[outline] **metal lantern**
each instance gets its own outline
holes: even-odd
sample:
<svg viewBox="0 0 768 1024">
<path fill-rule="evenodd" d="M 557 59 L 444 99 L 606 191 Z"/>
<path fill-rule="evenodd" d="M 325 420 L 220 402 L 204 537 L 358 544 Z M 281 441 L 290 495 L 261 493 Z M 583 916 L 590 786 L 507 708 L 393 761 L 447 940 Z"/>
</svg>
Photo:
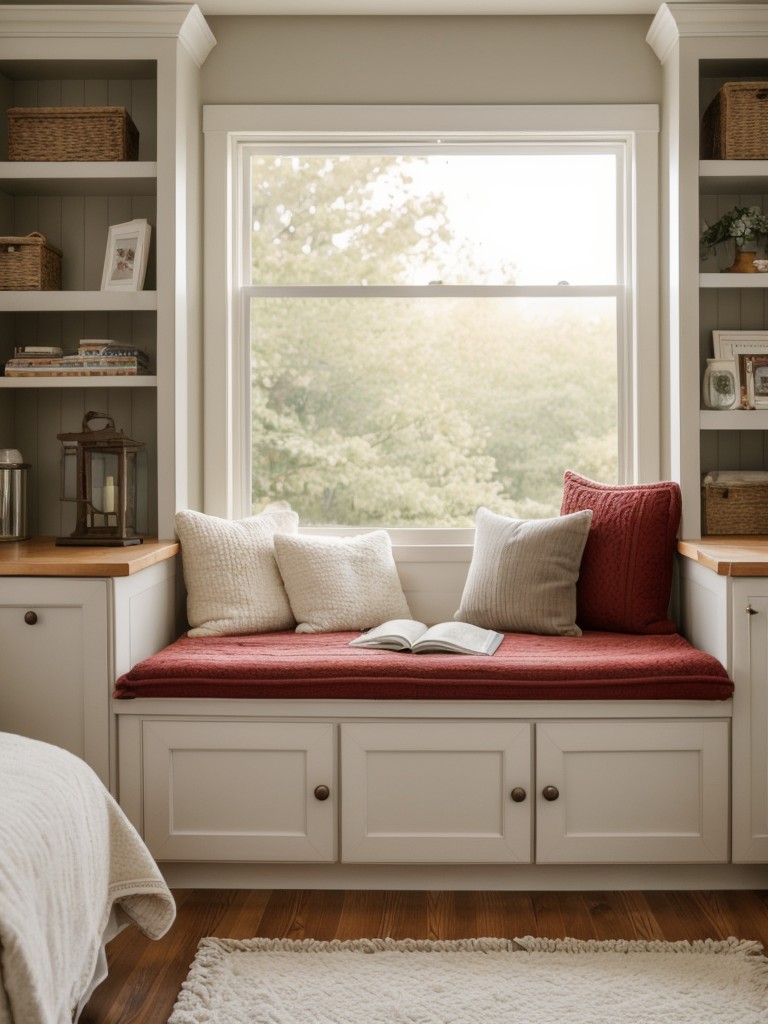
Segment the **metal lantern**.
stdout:
<svg viewBox="0 0 768 1024">
<path fill-rule="evenodd" d="M 90 411 L 84 416 L 81 432 L 57 434 L 57 438 L 63 443 L 61 466 L 61 500 L 77 502 L 77 527 L 70 536 L 57 538 L 57 545 L 88 546 L 124 546 L 142 543 L 136 531 L 137 456 L 144 444 L 126 437 L 123 432 L 115 429 L 114 420 L 106 414 Z M 105 426 L 99 429 L 91 428 L 92 421 L 104 422 Z"/>
</svg>

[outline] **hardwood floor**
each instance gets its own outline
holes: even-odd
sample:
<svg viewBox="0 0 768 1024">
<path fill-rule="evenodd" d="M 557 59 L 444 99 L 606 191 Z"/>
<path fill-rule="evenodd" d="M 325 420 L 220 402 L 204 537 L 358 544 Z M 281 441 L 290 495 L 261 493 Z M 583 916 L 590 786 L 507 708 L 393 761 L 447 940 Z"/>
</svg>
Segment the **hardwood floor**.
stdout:
<svg viewBox="0 0 768 1024">
<path fill-rule="evenodd" d="M 97 989 L 81 1017 L 82 1024 L 166 1024 L 200 938 L 207 936 L 242 938 L 263 937 L 328 940 L 373 937 L 449 939 L 530 935 L 587 939 L 715 939 L 733 937 L 758 940 L 768 949 L 768 891 L 499 892 L 270 890 L 176 890 L 177 918 L 170 932 L 159 942 L 148 941 L 133 927 L 122 932 L 109 946 L 110 977 Z"/>
</svg>

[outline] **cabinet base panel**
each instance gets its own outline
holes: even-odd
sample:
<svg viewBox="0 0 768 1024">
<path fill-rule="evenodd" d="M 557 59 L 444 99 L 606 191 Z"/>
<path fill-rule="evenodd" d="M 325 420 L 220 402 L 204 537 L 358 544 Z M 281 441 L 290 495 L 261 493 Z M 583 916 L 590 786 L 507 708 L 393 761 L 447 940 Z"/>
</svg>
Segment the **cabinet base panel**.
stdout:
<svg viewBox="0 0 768 1024">
<path fill-rule="evenodd" d="M 577 866 L 415 865 L 404 866 L 331 864 L 327 865 L 228 863 L 166 863 L 159 865 L 170 887 L 184 889 L 313 889 L 490 891 L 697 890 L 764 889 L 768 881 L 767 865 L 581 865 Z"/>
</svg>

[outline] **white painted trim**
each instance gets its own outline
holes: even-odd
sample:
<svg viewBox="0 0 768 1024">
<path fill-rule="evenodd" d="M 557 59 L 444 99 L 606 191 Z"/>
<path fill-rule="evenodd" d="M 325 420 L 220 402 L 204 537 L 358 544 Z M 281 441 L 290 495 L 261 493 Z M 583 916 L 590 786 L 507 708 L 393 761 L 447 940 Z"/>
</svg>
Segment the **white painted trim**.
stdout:
<svg viewBox="0 0 768 1024">
<path fill-rule="evenodd" d="M 634 419 L 631 450 L 625 451 L 625 464 L 630 482 L 653 482 L 659 479 L 661 472 L 661 400 L 660 309 L 659 282 L 660 278 L 659 185 L 659 151 L 657 134 L 637 132 L 631 143 L 634 152 L 626 161 L 626 173 L 633 176 L 632 187 L 634 202 L 630 211 L 633 220 L 631 230 L 634 243 L 628 250 L 635 260 L 628 270 L 627 280 L 635 300 L 631 304 L 634 320 L 631 330 L 633 367 L 627 377 L 631 381 L 632 391 L 628 412 Z"/>
<path fill-rule="evenodd" d="M 634 297 L 634 323 L 618 323 L 619 345 L 632 356 L 620 355 L 624 383 L 620 406 L 625 419 L 619 426 L 625 482 L 655 480 L 660 472 L 659 319 L 658 282 L 658 109 L 655 105 L 535 106 L 392 106 L 217 105 L 203 107 L 205 142 L 205 323 L 204 512 L 232 519 L 249 513 L 251 500 L 242 483 L 248 479 L 247 455 L 234 427 L 235 415 L 244 411 L 243 372 L 234 363 L 241 316 L 234 300 L 234 273 L 238 259 L 232 227 L 241 198 L 237 172 L 237 154 L 240 142 L 352 142 L 363 145 L 420 140 L 433 146 L 439 138 L 461 141 L 552 143 L 557 133 L 584 141 L 623 143 L 627 147 L 623 186 L 635 195 L 634 214 L 624 226 L 633 256 L 623 273 Z M 535 289 L 523 288 L 514 294 L 535 294 Z M 576 287 L 562 291 L 577 295 Z"/>
<path fill-rule="evenodd" d="M 659 8 L 647 36 L 647 41 L 663 65 L 680 38 L 763 36 L 768 35 L 768 8 L 758 4 L 666 3 Z"/>
<path fill-rule="evenodd" d="M 378 141 L 388 132 L 395 139 L 410 139 L 414 134 L 433 141 L 435 136 L 478 138 L 501 137 L 513 132 L 516 136 L 543 139 L 552 134 L 564 132 L 598 138 L 606 134 L 637 132 L 659 132 L 659 113 L 656 105 L 638 104 L 612 105 L 396 105 L 380 106 L 358 105 L 206 105 L 203 109 L 203 132 L 224 132 L 245 135 L 254 134 L 277 141 L 314 135 L 325 138 L 336 133 L 338 138 Z"/>
<path fill-rule="evenodd" d="M 556 701 L 494 700 L 359 700 L 344 698 L 293 699 L 207 698 L 140 698 L 111 700 L 112 712 L 124 722 L 138 718 L 145 720 L 167 717 L 209 721 L 223 719 L 279 721 L 284 718 L 298 720 L 332 719 L 339 722 L 363 719 L 370 720 L 423 719 L 498 720 L 502 719 L 547 721 L 556 720 L 672 720 L 730 719 L 733 714 L 733 698 L 722 701 L 698 700 L 619 700 L 613 701 L 591 700 Z"/>
<path fill-rule="evenodd" d="M 683 864 L 679 865 L 493 865 L 411 865 L 401 866 L 340 864 L 308 865 L 286 864 L 162 863 L 158 866 L 172 888 L 251 888 L 318 889 L 528 891 L 683 890 L 761 889 L 765 884 L 765 866 Z"/>
<path fill-rule="evenodd" d="M 51 5 L 9 5 L 0 9 L 0 22 L 4 36 L 50 38 L 74 37 L 89 38 L 177 38 L 195 61 L 198 67 L 202 65 L 216 41 L 197 5 L 161 4 L 152 6 L 126 5 Z"/>
</svg>

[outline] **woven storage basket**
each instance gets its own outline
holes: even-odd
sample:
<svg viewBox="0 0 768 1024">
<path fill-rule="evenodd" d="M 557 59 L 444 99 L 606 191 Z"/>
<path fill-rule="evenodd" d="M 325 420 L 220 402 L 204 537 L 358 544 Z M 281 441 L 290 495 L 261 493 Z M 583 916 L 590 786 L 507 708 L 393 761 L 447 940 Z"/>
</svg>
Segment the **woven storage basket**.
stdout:
<svg viewBox="0 0 768 1024">
<path fill-rule="evenodd" d="M 701 158 L 706 159 L 768 159 L 768 82 L 734 82 L 723 85 L 703 115 L 701 141 Z"/>
<path fill-rule="evenodd" d="M 8 159 L 12 161 L 117 161 L 138 159 L 139 133 L 124 107 L 50 107 L 24 108 L 16 107 L 7 110 L 9 132 Z"/>
<path fill-rule="evenodd" d="M 0 290 L 57 290 L 61 288 L 61 250 L 49 244 L 43 235 L 36 231 L 24 237 L 0 237 Z"/>
<path fill-rule="evenodd" d="M 768 534 L 768 482 L 763 481 L 759 483 L 704 483 L 702 487 L 703 526 L 702 531 L 705 535 L 743 535 Z"/>
</svg>

